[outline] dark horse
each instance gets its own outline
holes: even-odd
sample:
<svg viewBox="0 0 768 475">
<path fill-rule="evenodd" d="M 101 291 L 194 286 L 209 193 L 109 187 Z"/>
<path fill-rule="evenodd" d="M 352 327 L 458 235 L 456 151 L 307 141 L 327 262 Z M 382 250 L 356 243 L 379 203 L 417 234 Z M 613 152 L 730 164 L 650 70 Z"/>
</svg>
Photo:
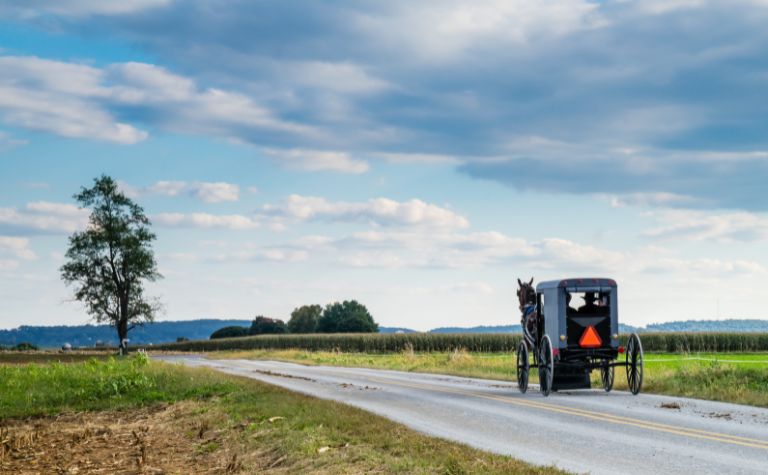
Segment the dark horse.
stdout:
<svg viewBox="0 0 768 475">
<path fill-rule="evenodd" d="M 528 282 L 523 282 L 518 278 L 519 289 L 517 290 L 517 294 L 519 301 L 519 308 L 521 312 L 521 325 L 524 337 L 528 347 L 533 348 L 536 340 L 537 328 L 537 305 L 536 292 L 533 286 L 533 278 Z"/>
</svg>

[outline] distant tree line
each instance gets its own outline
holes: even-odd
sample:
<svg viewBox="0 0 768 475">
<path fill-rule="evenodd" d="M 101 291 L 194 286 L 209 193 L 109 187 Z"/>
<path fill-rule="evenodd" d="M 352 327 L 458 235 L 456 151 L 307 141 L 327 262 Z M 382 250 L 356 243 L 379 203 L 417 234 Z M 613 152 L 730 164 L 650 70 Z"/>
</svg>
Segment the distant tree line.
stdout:
<svg viewBox="0 0 768 475">
<path fill-rule="evenodd" d="M 319 305 L 305 305 L 294 309 L 287 324 L 283 320 L 259 316 L 255 317 L 250 328 L 239 326 L 228 326 L 217 330 L 210 335 L 211 339 L 240 337 L 250 335 L 295 333 L 296 334 L 325 333 L 375 333 L 379 331 L 379 327 L 366 307 L 355 300 L 331 303 L 324 308 Z"/>
<path fill-rule="evenodd" d="M 22 342 L 14 346 L 10 346 L 0 345 L 0 351 L 33 351 L 40 350 L 38 346 L 31 343 L 26 342 Z"/>
</svg>

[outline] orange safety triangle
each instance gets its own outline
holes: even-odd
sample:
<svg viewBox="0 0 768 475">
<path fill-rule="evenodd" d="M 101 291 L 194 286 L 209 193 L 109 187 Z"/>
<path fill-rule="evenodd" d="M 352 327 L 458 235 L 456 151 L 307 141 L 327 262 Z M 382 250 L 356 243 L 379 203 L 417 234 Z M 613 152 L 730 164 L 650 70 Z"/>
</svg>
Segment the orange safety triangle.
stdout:
<svg viewBox="0 0 768 475">
<path fill-rule="evenodd" d="M 601 347 L 602 341 L 596 330 L 593 326 L 589 326 L 584 332 L 578 344 L 582 347 L 589 348 Z"/>
</svg>

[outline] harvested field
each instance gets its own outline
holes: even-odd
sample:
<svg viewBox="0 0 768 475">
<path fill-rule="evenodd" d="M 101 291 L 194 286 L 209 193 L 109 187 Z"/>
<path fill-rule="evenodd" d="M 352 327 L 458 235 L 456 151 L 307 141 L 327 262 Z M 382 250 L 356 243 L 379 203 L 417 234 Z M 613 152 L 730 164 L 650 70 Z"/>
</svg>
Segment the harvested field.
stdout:
<svg viewBox="0 0 768 475">
<path fill-rule="evenodd" d="M 352 407 L 299 394 L 252 380 L 226 375 L 209 370 L 187 368 L 150 361 L 144 355 L 84 363 L 13 366 L 0 366 L 0 474 L 125 474 L 270 473 L 274 474 L 401 473 L 561 473 L 551 468 L 533 466 L 508 457 L 491 454 L 443 440 L 427 437 L 383 418 Z M 348 392 L 373 391 L 373 387 L 343 386 Z"/>
<path fill-rule="evenodd" d="M 239 446 L 234 440 L 224 443 L 224 432 L 209 429 L 209 421 L 214 415 L 199 416 L 199 403 L 184 402 L 171 405 L 161 405 L 137 410 L 72 413 L 51 417 L 4 421 L 0 433 L 0 470 L 4 473 L 33 474 L 147 474 L 184 473 L 234 473 L 239 471 L 243 457 L 235 448 Z"/>
</svg>

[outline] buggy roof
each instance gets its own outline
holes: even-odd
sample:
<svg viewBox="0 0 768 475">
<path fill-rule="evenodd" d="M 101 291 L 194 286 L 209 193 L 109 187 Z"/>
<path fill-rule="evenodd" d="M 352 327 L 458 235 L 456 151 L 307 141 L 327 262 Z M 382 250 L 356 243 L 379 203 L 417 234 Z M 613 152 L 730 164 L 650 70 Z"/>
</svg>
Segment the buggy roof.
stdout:
<svg viewBox="0 0 768 475">
<path fill-rule="evenodd" d="M 572 287 L 616 287 L 617 285 L 614 279 L 602 278 L 583 277 L 579 278 L 572 278 L 540 282 L 536 288 L 538 292 L 546 289 Z"/>
</svg>

